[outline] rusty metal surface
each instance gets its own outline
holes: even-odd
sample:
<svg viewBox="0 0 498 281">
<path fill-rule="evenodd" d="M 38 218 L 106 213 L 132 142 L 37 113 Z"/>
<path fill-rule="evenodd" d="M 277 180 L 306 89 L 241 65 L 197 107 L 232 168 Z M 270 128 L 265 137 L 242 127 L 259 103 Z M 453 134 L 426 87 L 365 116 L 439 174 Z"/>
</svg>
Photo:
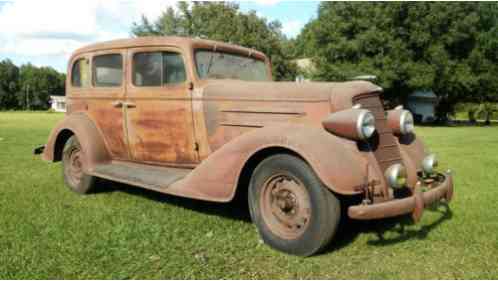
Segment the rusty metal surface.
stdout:
<svg viewBox="0 0 498 281">
<path fill-rule="evenodd" d="M 360 140 L 361 138 L 357 129 L 357 121 L 362 112 L 361 109 L 352 109 L 343 110 L 336 112 L 330 114 L 327 118 L 323 119 L 322 124 L 326 130 L 337 135 L 354 140 Z"/>
<path fill-rule="evenodd" d="M 168 36 L 162 36 L 158 37 L 152 36 L 150 37 L 142 37 L 127 39 L 121 39 L 97 43 L 80 48 L 73 52 L 72 58 L 73 58 L 81 54 L 90 53 L 105 50 L 118 50 L 139 47 L 163 47 L 167 46 L 178 47 L 187 50 L 191 50 L 195 48 L 213 48 L 215 45 L 217 50 L 224 51 L 229 51 L 247 55 L 251 54 L 251 56 L 263 59 L 267 57 L 262 53 L 256 50 L 217 41 L 193 38 Z"/>
<path fill-rule="evenodd" d="M 184 177 L 190 173 L 192 169 L 182 168 L 162 167 L 146 165 L 147 164 L 140 164 L 118 161 L 112 161 L 111 163 L 98 165 L 91 171 L 91 174 L 103 178 L 132 185 L 136 185 L 162 192 L 166 189 L 173 183 Z M 131 169 L 133 172 L 129 173 Z"/>
<path fill-rule="evenodd" d="M 89 116 L 83 113 L 77 113 L 67 116 L 57 124 L 50 134 L 48 141 L 42 156 L 44 160 L 53 162 L 54 161 L 61 161 L 57 157 L 56 153 L 59 148 L 61 153 L 65 142 L 57 141 L 62 139 L 67 134 L 64 132 L 70 132 L 76 136 L 81 146 L 82 152 L 83 152 L 88 163 L 87 169 L 90 169 L 97 165 L 111 161 L 111 157 L 103 141 L 102 135 L 96 126 L 94 121 L 89 118 Z"/>
<path fill-rule="evenodd" d="M 430 153 L 426 148 L 422 140 L 414 133 L 406 135 L 400 136 L 397 140 L 399 144 L 400 150 L 403 153 L 405 153 L 405 157 L 402 158 L 405 164 L 409 161 L 414 168 L 408 171 L 414 171 L 412 170 L 420 171 L 422 170 L 421 165 L 424 157 Z"/>
<path fill-rule="evenodd" d="M 67 99 L 69 104 L 69 109 L 66 114 L 70 116 L 74 113 L 83 112 L 89 116 L 100 131 L 107 149 L 113 159 L 129 160 L 130 158 L 126 136 L 126 132 L 124 129 L 125 124 L 124 107 L 115 105 L 117 101 L 123 101 L 125 97 L 125 87 L 124 83 L 119 87 L 81 87 L 83 88 L 74 87 L 67 81 Z M 91 66 L 93 56 L 109 54 L 120 54 L 123 59 L 123 65 L 126 65 L 125 56 L 127 50 L 115 50 L 111 51 L 105 50 L 99 50 L 91 54 L 85 54 L 75 59 L 83 57 L 88 59 Z M 125 81 L 125 75 L 123 70 L 122 80 Z M 67 72 L 70 73 L 70 67 Z M 68 81 L 71 81 L 69 77 Z"/>
<path fill-rule="evenodd" d="M 386 112 L 387 114 L 387 121 L 386 119 L 389 128 L 391 128 L 393 133 L 397 135 L 401 135 L 400 118 L 403 111 L 402 109 L 394 109 Z"/>
<path fill-rule="evenodd" d="M 369 143 L 383 173 L 393 164 L 402 163 L 398 145 L 392 131 L 388 125 L 384 110 L 378 95 L 372 94 L 363 94 L 355 97 L 353 102 L 356 104 L 361 104 L 362 108 L 370 110 L 374 114 L 376 122 L 375 121 L 376 133 L 369 139 Z"/>
<path fill-rule="evenodd" d="M 70 182 L 71 186 L 78 186 L 80 183 L 84 175 L 84 171 L 83 166 L 84 168 L 86 162 L 85 159 L 85 154 L 81 152 L 81 148 L 78 144 L 69 148 L 70 150 L 65 152 L 64 156 L 68 158 L 64 161 L 69 165 L 64 165 L 64 174 L 66 175 L 66 179 Z"/>
<path fill-rule="evenodd" d="M 348 212 L 349 217 L 354 219 L 365 220 L 384 218 L 397 216 L 405 214 L 412 213 L 416 221 L 420 219 L 423 209 L 442 199 L 451 200 L 451 196 L 453 193 L 453 182 L 451 174 L 446 174 L 443 181 L 439 183 L 439 185 L 434 187 L 427 191 L 422 192 L 420 188 L 416 188 L 413 195 L 409 197 L 401 199 L 394 199 L 387 202 L 367 205 L 358 205 L 349 207 Z"/>
<path fill-rule="evenodd" d="M 289 124 L 305 124 L 316 127 L 321 127 L 321 121 L 330 111 L 330 94 L 331 84 L 325 83 L 306 83 L 298 84 L 291 82 L 249 82 L 224 80 L 222 81 L 209 81 L 201 83 L 201 89 L 198 94 L 200 106 L 202 106 L 206 129 L 205 134 L 198 132 L 199 137 L 207 137 L 201 144 L 207 144 L 207 150 L 211 152 L 215 151 L 231 140 L 249 131 L 267 126 Z"/>
<path fill-rule="evenodd" d="M 325 185 L 332 190 L 341 194 L 357 194 L 362 192 L 361 186 L 365 185 L 365 171 L 367 167 L 367 161 L 358 153 L 355 142 L 343 139 L 333 135 L 322 129 L 301 124 L 289 125 L 270 126 L 250 131 L 245 134 L 231 140 L 204 160 L 185 178 L 175 183 L 169 188 L 169 192 L 174 191 L 180 193 L 192 189 L 206 195 L 207 200 L 220 201 L 230 201 L 234 196 L 240 174 L 247 161 L 258 152 L 268 148 L 282 148 L 300 155 L 313 169 Z"/>
<path fill-rule="evenodd" d="M 128 49 L 128 65 L 126 91 L 126 101 L 134 107 L 127 107 L 125 112 L 126 118 L 130 153 L 133 161 L 163 164 L 193 164 L 198 162 L 198 155 L 195 149 L 195 143 L 191 95 L 188 82 L 157 87 L 138 87 L 131 83 L 133 74 L 131 62 L 135 53 L 165 51 L 183 54 L 183 50 L 177 47 L 156 46 L 158 47 L 141 47 Z M 187 74 L 188 77 L 193 74 Z"/>
<path fill-rule="evenodd" d="M 303 184 L 298 179 L 286 174 L 275 174 L 266 181 L 263 185 L 259 200 L 261 208 L 262 218 L 271 231 L 286 239 L 296 239 L 304 233 L 309 225 L 312 207 L 310 198 L 308 192 Z"/>
</svg>

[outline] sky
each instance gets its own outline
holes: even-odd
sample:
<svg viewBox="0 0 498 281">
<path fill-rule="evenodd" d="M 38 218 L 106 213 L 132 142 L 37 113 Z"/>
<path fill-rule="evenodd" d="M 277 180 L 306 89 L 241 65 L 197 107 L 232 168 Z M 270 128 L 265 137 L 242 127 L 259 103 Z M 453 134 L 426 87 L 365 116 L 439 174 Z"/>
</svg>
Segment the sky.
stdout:
<svg viewBox="0 0 498 281">
<path fill-rule="evenodd" d="M 17 66 L 29 62 L 37 66 L 50 66 L 62 72 L 66 72 L 66 64 L 71 53 L 78 48 L 96 42 L 129 37 L 132 24 L 140 20 L 141 14 L 152 20 L 156 19 L 167 7 L 176 5 L 175 1 L 159 0 L 0 0 L 0 61 L 9 57 Z M 290 1 L 268 0 L 256 0 L 254 1 L 239 1 L 240 9 L 243 13 L 253 10 L 260 16 L 266 18 L 270 21 L 279 20 L 282 24 L 282 31 L 290 38 L 295 37 L 309 20 L 316 17 L 319 1 Z"/>
</svg>

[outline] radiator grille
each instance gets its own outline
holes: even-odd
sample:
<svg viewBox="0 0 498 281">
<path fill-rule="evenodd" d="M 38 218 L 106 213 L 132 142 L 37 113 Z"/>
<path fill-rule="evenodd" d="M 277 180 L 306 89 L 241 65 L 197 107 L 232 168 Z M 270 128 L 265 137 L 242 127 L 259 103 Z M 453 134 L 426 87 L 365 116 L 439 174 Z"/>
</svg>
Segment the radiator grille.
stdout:
<svg viewBox="0 0 498 281">
<path fill-rule="evenodd" d="M 362 108 L 370 110 L 376 118 L 376 134 L 369 139 L 370 148 L 373 152 L 380 167 L 383 172 L 392 165 L 396 163 L 401 163 L 401 158 L 399 149 L 395 138 L 391 130 L 387 125 L 387 121 L 383 107 L 383 106 L 377 94 L 370 94 L 357 96 L 353 100 L 353 104 L 361 104 Z"/>
</svg>

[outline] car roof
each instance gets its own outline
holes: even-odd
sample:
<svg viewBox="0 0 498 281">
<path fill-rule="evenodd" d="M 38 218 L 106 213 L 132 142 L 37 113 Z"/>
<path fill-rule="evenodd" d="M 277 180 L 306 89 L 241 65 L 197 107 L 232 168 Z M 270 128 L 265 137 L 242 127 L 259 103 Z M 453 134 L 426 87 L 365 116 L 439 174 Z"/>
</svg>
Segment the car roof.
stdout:
<svg viewBox="0 0 498 281">
<path fill-rule="evenodd" d="M 85 53 L 114 49 L 120 49 L 138 47 L 169 46 L 177 46 L 184 49 L 197 48 L 211 48 L 223 50 L 230 50 L 239 53 L 247 53 L 266 60 L 266 57 L 263 53 L 253 49 L 218 41 L 195 38 L 172 36 L 149 36 L 147 37 L 140 37 L 107 41 L 96 43 L 80 48 L 73 52 L 72 57 Z"/>
</svg>

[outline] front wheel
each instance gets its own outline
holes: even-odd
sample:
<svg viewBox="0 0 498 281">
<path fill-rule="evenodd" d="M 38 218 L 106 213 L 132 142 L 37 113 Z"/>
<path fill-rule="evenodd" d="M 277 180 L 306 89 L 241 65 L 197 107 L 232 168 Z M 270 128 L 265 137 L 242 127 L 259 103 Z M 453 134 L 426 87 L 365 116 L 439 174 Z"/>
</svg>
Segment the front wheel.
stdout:
<svg viewBox="0 0 498 281">
<path fill-rule="evenodd" d="M 78 193 L 83 194 L 91 192 L 94 188 L 96 184 L 96 178 L 92 176 L 85 173 L 86 159 L 83 151 L 79 142 L 77 138 L 73 134 L 66 142 L 63 151 L 62 163 L 63 167 L 63 175 L 65 184 L 73 191 Z"/>
<path fill-rule="evenodd" d="M 251 216 L 264 242 L 274 248 L 287 253 L 302 256 L 310 256 L 322 250 L 332 239 L 337 229 L 340 218 L 340 202 L 321 182 L 307 163 L 298 157 L 286 154 L 277 154 L 262 161 L 256 168 L 250 181 L 248 198 Z"/>
</svg>

